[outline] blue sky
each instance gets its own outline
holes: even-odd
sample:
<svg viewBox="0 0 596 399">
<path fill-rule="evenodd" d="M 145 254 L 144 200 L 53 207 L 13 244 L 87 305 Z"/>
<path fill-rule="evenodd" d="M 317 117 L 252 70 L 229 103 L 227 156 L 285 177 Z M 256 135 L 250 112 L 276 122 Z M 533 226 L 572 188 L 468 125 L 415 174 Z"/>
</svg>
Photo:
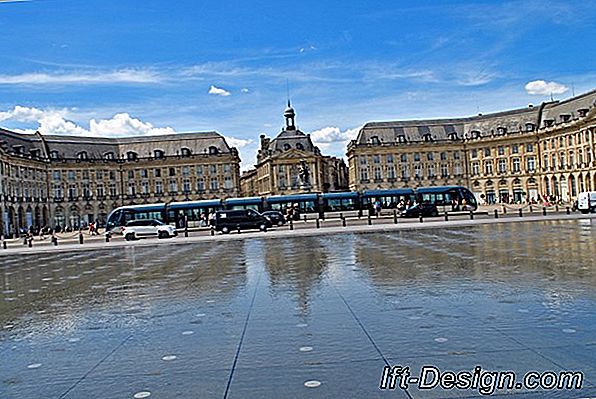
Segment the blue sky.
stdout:
<svg viewBox="0 0 596 399">
<path fill-rule="evenodd" d="M 278 2 L 271 1 L 121 0 L 32 0 L 28 1 L 0 1 L 0 126 L 26 131 L 39 129 L 44 133 L 95 135 L 126 135 L 218 130 L 240 148 L 244 169 L 253 163 L 260 133 L 275 136 L 283 125 L 282 113 L 286 103 L 286 80 L 301 131 L 310 132 L 325 153 L 344 156 L 346 142 L 366 121 L 464 116 L 538 104 L 553 95 L 558 100 L 596 88 L 596 1 L 571 1 L 324 1 Z"/>
</svg>

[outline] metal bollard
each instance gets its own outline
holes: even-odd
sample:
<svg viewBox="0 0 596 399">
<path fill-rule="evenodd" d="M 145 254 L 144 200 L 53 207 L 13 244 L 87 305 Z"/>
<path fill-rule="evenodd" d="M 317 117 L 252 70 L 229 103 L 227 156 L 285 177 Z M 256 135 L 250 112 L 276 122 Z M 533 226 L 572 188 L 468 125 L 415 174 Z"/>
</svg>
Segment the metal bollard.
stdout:
<svg viewBox="0 0 596 399">
<path fill-rule="evenodd" d="M 503 204 L 503 208 L 502 206 L 503 210 L 503 214 L 506 214 L 506 208 Z"/>
<path fill-rule="evenodd" d="M 394 224 L 397 224 L 398 223 L 397 210 L 394 209 L 393 212 L 393 220 Z"/>
<path fill-rule="evenodd" d="M 82 231 L 80 231 L 79 234 L 79 243 L 82 244 L 84 243 L 84 239 Z"/>
<path fill-rule="evenodd" d="M 293 221 L 294 220 L 290 219 L 289 224 L 289 228 L 290 230 L 294 230 Z"/>
<path fill-rule="evenodd" d="M 523 213 L 522 208 L 519 208 L 519 217 L 523 217 Z"/>
<path fill-rule="evenodd" d="M 3 249 L 7 249 L 7 244 L 5 240 L 5 238 L 3 235 L 1 238 L 2 241 L 2 245 Z"/>
<path fill-rule="evenodd" d="M 547 211 L 546 207 L 543 207 L 542 213 L 544 217 L 545 216 L 547 215 Z"/>
<path fill-rule="evenodd" d="M 444 213 L 444 220 L 447 221 L 448 221 L 448 214 L 446 210 Z"/>
<path fill-rule="evenodd" d="M 496 208 L 494 211 L 494 218 L 497 219 L 498 219 L 498 211 Z"/>
<path fill-rule="evenodd" d="M 570 213 L 570 209 L 568 205 L 566 208 L 566 214 L 569 215 Z"/>
<path fill-rule="evenodd" d="M 346 227 L 346 218 L 342 216 L 342 227 Z"/>
<path fill-rule="evenodd" d="M 51 239 L 54 246 L 58 246 L 58 240 L 56 236 L 54 235 L 53 234 Z"/>
<path fill-rule="evenodd" d="M 240 234 L 241 232 L 240 226 L 241 225 L 237 224 L 237 233 Z"/>
<path fill-rule="evenodd" d="M 368 216 L 367 221 L 368 225 L 372 225 L 372 222 L 370 213 L 368 213 Z"/>
<path fill-rule="evenodd" d="M 558 212 L 559 210 L 558 204 L 556 204 L 555 207 L 555 212 Z"/>
<path fill-rule="evenodd" d="M 214 236 L 215 233 L 214 226 L 211 226 L 210 229 L 210 235 L 213 236 Z"/>
<path fill-rule="evenodd" d="M 532 213 L 533 213 L 533 209 L 531 203 L 529 206 L 529 212 Z"/>
<path fill-rule="evenodd" d="M 307 216 L 305 213 L 304 218 L 304 222 L 307 222 Z"/>
<path fill-rule="evenodd" d="M 470 220 L 474 220 L 474 215 L 473 210 L 470 210 Z"/>
<path fill-rule="evenodd" d="M 105 235 L 105 242 L 108 243 L 110 242 L 111 237 L 111 233 L 109 232 L 108 231 Z"/>
<path fill-rule="evenodd" d="M 33 237 L 30 237 L 28 240 L 28 247 L 31 248 L 33 247 Z"/>
<path fill-rule="evenodd" d="M 422 223 L 423 223 L 423 217 L 421 213 L 419 216 L 419 222 Z"/>
<path fill-rule="evenodd" d="M 320 227 L 320 220 L 318 217 L 316 220 L 316 228 L 319 229 Z"/>
</svg>

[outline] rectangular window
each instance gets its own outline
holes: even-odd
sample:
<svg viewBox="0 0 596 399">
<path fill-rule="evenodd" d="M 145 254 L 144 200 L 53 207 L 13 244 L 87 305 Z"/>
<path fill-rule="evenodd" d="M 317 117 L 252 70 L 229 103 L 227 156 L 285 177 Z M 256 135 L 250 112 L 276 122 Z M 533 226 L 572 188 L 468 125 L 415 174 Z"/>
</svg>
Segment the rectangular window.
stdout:
<svg viewBox="0 0 596 399">
<path fill-rule="evenodd" d="M 157 168 L 155 169 L 154 170 L 154 177 L 161 177 L 161 169 Z"/>
<path fill-rule="evenodd" d="M 210 174 L 212 175 L 217 174 L 217 165 L 210 165 Z"/>
<path fill-rule="evenodd" d="M 393 155 L 392 154 L 388 154 L 386 157 L 386 162 L 389 163 L 393 163 L 394 159 Z"/>
<path fill-rule="evenodd" d="M 188 166 L 183 166 L 182 169 L 182 174 L 184 177 L 188 177 L 190 174 L 190 167 Z"/>
<path fill-rule="evenodd" d="M 59 170 L 55 170 L 54 172 L 53 170 L 53 179 L 56 180 L 61 180 L 61 172 Z"/>
<path fill-rule="evenodd" d="M 418 153 L 414 153 L 414 161 L 416 162 L 420 161 L 420 154 Z"/>
<path fill-rule="evenodd" d="M 506 164 L 507 163 L 506 159 L 499 159 L 498 164 L 498 169 L 499 173 L 506 173 L 507 169 Z"/>
<path fill-rule="evenodd" d="M 391 165 L 390 165 L 387 170 L 388 172 L 388 178 L 391 179 L 395 179 L 395 166 Z"/>
<path fill-rule="evenodd" d="M 376 181 L 381 180 L 382 180 L 382 171 L 380 166 L 376 166 L 374 170 L 374 178 Z"/>
<path fill-rule="evenodd" d="M 201 165 L 197 165 L 196 168 L 196 172 L 197 176 L 202 176 L 203 174 L 203 166 Z"/>
<path fill-rule="evenodd" d="M 210 182 L 210 186 L 211 190 L 218 190 L 219 188 L 219 183 L 217 178 L 216 177 L 212 177 Z"/>
<path fill-rule="evenodd" d="M 148 176 L 148 170 L 146 169 L 142 169 L 140 173 L 141 174 L 141 178 L 147 178 Z"/>
<path fill-rule="evenodd" d="M 532 143 L 528 143 L 526 146 L 526 152 L 533 152 L 534 150 L 533 145 Z"/>
<path fill-rule="evenodd" d="M 513 172 L 515 173 L 520 172 L 520 159 L 518 158 L 514 158 L 513 161 Z"/>
<path fill-rule="evenodd" d="M 513 144 L 515 145 L 512 145 L 512 153 L 515 154 L 519 153 L 519 146 L 517 144 Z"/>
<path fill-rule="evenodd" d="M 362 165 L 366 165 L 367 163 L 367 157 L 365 156 L 360 156 L 359 158 L 361 166 Z"/>
<path fill-rule="evenodd" d="M 155 193 L 159 195 L 163 194 L 163 185 L 162 181 L 159 180 L 155 182 Z"/>
<path fill-rule="evenodd" d="M 224 188 L 227 189 L 233 189 L 233 181 L 231 176 L 225 176 L 224 179 Z"/>
<path fill-rule="evenodd" d="M 485 175 L 492 175 L 493 173 L 493 166 L 492 162 L 488 161 L 484 163 L 484 171 Z"/>
<path fill-rule="evenodd" d="M 441 177 L 446 178 L 449 176 L 448 167 L 448 165 L 446 164 L 441 164 Z"/>
<path fill-rule="evenodd" d="M 427 160 L 430 161 L 434 160 L 434 154 L 433 152 L 429 152 L 428 154 L 427 152 Z"/>
<path fill-rule="evenodd" d="M 453 159 L 458 160 L 460 159 L 460 152 L 458 151 L 454 151 L 453 154 Z"/>
<path fill-rule="evenodd" d="M 200 191 L 200 192 L 205 190 L 205 183 L 203 178 L 199 178 L 197 181 L 197 190 Z"/>
<path fill-rule="evenodd" d="M 373 158 L 373 163 L 375 164 L 379 164 L 380 162 L 380 156 L 378 155 L 374 155 Z"/>
<path fill-rule="evenodd" d="M 484 155 L 485 157 L 489 157 L 491 156 L 491 152 L 490 148 L 485 148 L 484 151 Z"/>
<path fill-rule="evenodd" d="M 535 170 L 535 157 L 533 156 L 529 156 L 531 157 L 527 157 L 527 170 L 530 172 L 534 172 Z"/>
<path fill-rule="evenodd" d="M 363 181 L 368 181 L 368 169 L 366 168 L 361 168 L 360 171 L 360 180 Z"/>
<path fill-rule="evenodd" d="M 498 146 L 498 155 L 503 155 L 505 154 L 505 150 L 503 146 Z"/>
<path fill-rule="evenodd" d="M 478 157 L 478 153 L 477 149 L 472 149 L 471 152 L 471 158 L 476 158 Z"/>
</svg>

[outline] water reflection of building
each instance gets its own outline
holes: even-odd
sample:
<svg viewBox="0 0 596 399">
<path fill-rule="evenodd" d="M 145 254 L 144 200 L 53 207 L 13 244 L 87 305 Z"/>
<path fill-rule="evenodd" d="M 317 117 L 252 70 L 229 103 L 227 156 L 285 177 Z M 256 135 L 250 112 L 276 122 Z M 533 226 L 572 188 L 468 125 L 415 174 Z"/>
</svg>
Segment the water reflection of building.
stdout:
<svg viewBox="0 0 596 399">
<path fill-rule="evenodd" d="M 375 122 L 365 124 L 356 138 L 348 146 L 349 178 L 351 190 L 379 189 L 442 185 L 464 185 L 470 187 L 485 202 L 522 202 L 546 196 L 566 201 L 574 200 L 579 192 L 596 189 L 596 90 L 562 101 L 544 103 L 539 106 L 471 117 L 430 120 Z"/>
<path fill-rule="evenodd" d="M 309 311 L 311 292 L 322 279 L 328 267 L 327 254 L 325 249 L 317 238 L 309 237 L 304 237 L 299 240 L 293 239 L 284 241 L 276 240 L 270 240 L 265 243 L 265 258 L 266 268 L 273 293 L 281 291 L 285 294 L 290 294 L 295 296 L 298 306 L 304 314 Z"/>
<path fill-rule="evenodd" d="M 310 135 L 306 134 L 299 130 L 295 123 L 295 112 L 288 101 L 288 106 L 284 112 L 285 126 L 281 132 L 273 139 L 260 135 L 260 146 L 257 157 L 257 162 L 254 168 L 244 173 L 241 178 L 241 190 L 244 196 L 290 194 L 309 192 L 319 192 L 338 191 L 347 189 L 347 169 L 342 159 L 334 157 L 322 155 L 319 148 L 313 144 Z"/>
</svg>

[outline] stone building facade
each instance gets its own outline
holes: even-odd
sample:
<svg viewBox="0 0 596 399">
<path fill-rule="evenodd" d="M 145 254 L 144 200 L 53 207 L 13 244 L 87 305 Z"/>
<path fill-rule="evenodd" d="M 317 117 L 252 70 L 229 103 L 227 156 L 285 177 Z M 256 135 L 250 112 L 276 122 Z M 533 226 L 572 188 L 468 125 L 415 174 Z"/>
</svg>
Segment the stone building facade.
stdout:
<svg viewBox="0 0 596 399">
<path fill-rule="evenodd" d="M 215 132 L 168 135 L 146 137 L 104 138 L 20 134 L 6 130 L 0 130 L 0 156 L 1 232 L 6 235 L 13 235 L 22 229 L 45 226 L 77 228 L 96 219 L 103 223 L 110 210 L 123 205 L 231 197 L 240 195 L 240 158 L 237 150 L 229 146 L 223 136 Z"/>
<path fill-rule="evenodd" d="M 243 173 L 241 179 L 242 195 L 249 196 L 281 195 L 311 192 L 325 192 L 346 190 L 348 186 L 347 173 L 347 168 L 343 160 L 335 157 L 322 155 L 319 148 L 313 144 L 310 135 L 304 133 L 297 128 L 295 122 L 295 112 L 288 101 L 288 106 L 284 112 L 285 127 L 273 140 L 262 134 L 260 138 L 260 146 L 257 156 L 257 162 L 254 168 Z"/>
<path fill-rule="evenodd" d="M 469 187 L 483 203 L 522 203 L 542 199 L 567 202 L 574 200 L 581 191 L 596 190 L 596 90 L 562 101 L 547 102 L 539 106 L 473 117 L 430 120 L 375 122 L 365 124 L 356 139 L 348 144 L 349 181 L 351 190 L 357 190 L 446 185 L 461 185 Z"/>
</svg>

